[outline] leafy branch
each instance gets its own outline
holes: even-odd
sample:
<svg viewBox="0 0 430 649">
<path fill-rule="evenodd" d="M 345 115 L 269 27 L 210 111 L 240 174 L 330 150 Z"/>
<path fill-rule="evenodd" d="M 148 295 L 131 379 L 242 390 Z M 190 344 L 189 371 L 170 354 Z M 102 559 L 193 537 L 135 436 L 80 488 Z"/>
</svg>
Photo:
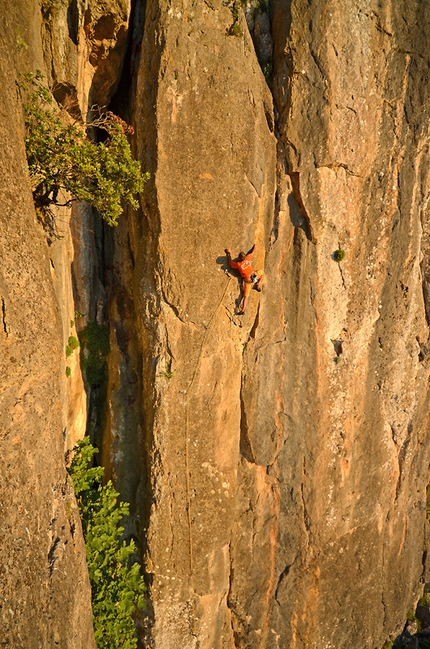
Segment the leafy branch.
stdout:
<svg viewBox="0 0 430 649">
<path fill-rule="evenodd" d="M 23 104 L 26 131 L 25 142 L 32 191 L 36 208 L 42 211 L 52 205 L 68 205 L 73 200 L 84 200 L 97 209 L 101 217 L 111 226 L 117 225 L 119 216 L 123 213 L 122 200 L 136 210 L 139 205 L 135 195 L 143 191 L 144 185 L 149 178 L 149 173 L 142 173 L 140 162 L 133 158 L 127 136 L 133 129 L 111 112 L 100 112 L 94 121 L 83 125 L 76 122 L 66 124 L 60 112 L 54 109 L 51 93 L 44 85 L 41 72 L 22 74 L 19 86 L 26 97 Z M 97 127 L 105 132 L 106 139 L 101 142 L 92 141 L 87 135 L 89 127 Z M 60 203 L 59 196 L 62 189 L 73 197 L 65 203 Z"/>
<path fill-rule="evenodd" d="M 100 467 L 89 467 L 93 455 L 98 451 L 89 443 L 89 437 L 84 437 L 74 449 L 74 456 L 69 469 L 78 503 L 86 546 L 86 554 L 92 593 L 92 605 L 95 637 L 98 649 L 136 649 L 137 640 L 133 617 L 138 610 L 144 608 L 144 597 L 145 587 L 139 564 L 130 562 L 133 555 L 137 552 L 133 539 L 129 544 L 121 540 L 124 530 L 121 524 L 123 517 L 129 515 L 129 504 L 125 502 L 118 503 L 118 495 L 110 480 L 105 486 L 101 485 L 104 469 Z"/>
</svg>

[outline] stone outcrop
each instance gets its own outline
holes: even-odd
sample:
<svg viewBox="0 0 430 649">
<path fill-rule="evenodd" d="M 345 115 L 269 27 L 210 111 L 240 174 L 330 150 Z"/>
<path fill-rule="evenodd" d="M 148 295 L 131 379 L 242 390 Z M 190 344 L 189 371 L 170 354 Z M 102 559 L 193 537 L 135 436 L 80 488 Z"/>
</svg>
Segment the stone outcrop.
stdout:
<svg viewBox="0 0 430 649">
<path fill-rule="evenodd" d="M 122 225 L 130 236 L 132 255 L 117 251 L 132 260 L 132 286 L 142 358 L 143 430 L 147 457 L 135 503 L 135 529 L 147 528 L 147 570 L 151 577 L 148 647 L 220 647 L 376 647 L 401 629 L 406 614 L 418 597 L 423 570 L 428 449 L 428 381 L 426 297 L 428 168 L 427 159 L 426 21 L 417 22 L 414 9 L 404 4 L 383 9 L 363 3 L 272 3 L 273 81 L 274 107 L 242 15 L 233 36 L 234 2 L 171 3 L 147 2 L 141 58 L 133 98 L 138 153 L 154 178 L 142 200 L 143 214 Z M 224 246 L 247 249 L 257 241 L 256 267 L 264 267 L 268 281 L 260 299 L 254 294 L 245 318 L 235 316 L 238 282 L 225 276 Z M 346 251 L 345 259 L 337 264 L 332 255 L 338 248 Z M 116 433 L 129 430 L 125 416 Z"/>
<path fill-rule="evenodd" d="M 401 631 L 407 611 L 413 609 L 426 578 L 426 488 L 428 481 L 429 290 L 428 41 L 428 9 L 411 2 L 273 0 L 269 2 L 208 0 L 74 1 L 7 5 L 0 18 L 1 142 L 3 151 L 0 292 L 1 388 L 1 503 L 7 512 L 0 549 L 3 635 L 11 646 L 93 647 L 89 593 L 80 527 L 61 455 L 83 432 L 88 411 L 88 430 L 100 437 L 102 462 L 131 509 L 125 532 L 139 541 L 148 579 L 148 607 L 140 641 L 150 649 L 357 649 L 374 649 Z M 49 241 L 35 218 L 25 172 L 23 132 L 14 74 L 37 67 L 45 70 L 56 99 L 74 117 L 85 115 L 91 103 L 114 103 L 136 127 L 133 147 L 151 177 L 141 198 L 140 213 L 126 213 L 115 232 L 108 232 L 85 206 L 59 215 L 64 241 Z M 64 351 L 75 307 L 90 321 L 110 324 L 109 378 L 104 418 L 86 403 L 75 353 L 70 381 L 64 376 Z M 254 266 L 266 272 L 263 294 L 252 293 L 245 317 L 235 314 L 241 289 L 236 274 L 228 271 L 224 248 L 247 251 L 255 241 Z M 338 263 L 333 253 L 341 248 L 346 256 Z"/>
<path fill-rule="evenodd" d="M 29 60 L 41 60 L 41 47 L 30 41 L 34 26 L 40 26 L 40 10 L 36 3 L 8 3 L 2 7 L 0 45 L 0 144 L 2 153 L 0 235 L 0 303 L 1 311 L 0 342 L 0 498 L 1 517 L 0 546 L 0 614 L 1 644 L 8 647 L 63 647 L 71 649 L 91 649 L 95 646 L 92 627 L 91 598 L 80 519 L 72 487 L 65 468 L 64 452 L 85 430 L 85 401 L 77 358 L 69 359 L 73 374 L 68 381 L 65 374 L 65 347 L 70 334 L 74 308 L 70 277 L 71 246 L 66 213 L 57 214 L 65 239 L 57 244 L 48 238 L 36 218 L 29 182 L 25 156 L 22 106 L 16 84 L 18 71 L 28 71 Z"/>
<path fill-rule="evenodd" d="M 148 531 L 148 571 L 154 575 L 150 598 L 154 609 L 153 646 L 209 647 L 234 646 L 229 597 L 233 532 L 237 514 L 236 502 L 241 420 L 240 393 L 242 354 L 257 316 L 258 300 L 253 298 L 245 324 L 234 313 L 239 290 L 237 278 L 224 275 L 226 244 L 236 250 L 257 243 L 256 261 L 261 267 L 273 217 L 276 142 L 273 132 L 272 101 L 243 20 L 243 37 L 226 35 L 233 20 L 231 10 L 220 2 L 195 4 L 192 8 L 178 2 L 169 9 L 166 2 L 148 2 L 140 68 L 136 86 L 135 120 L 138 152 L 154 176 L 144 206 L 145 218 L 140 239 L 134 238 L 136 295 L 143 359 L 144 393 L 144 417 L 150 461 L 150 491 L 155 495 Z M 148 115 L 154 115 L 157 125 L 156 135 L 147 129 Z M 155 55 L 149 47 L 155 38 L 158 45 Z"/>
<path fill-rule="evenodd" d="M 55 98 L 61 104 L 75 117 L 87 118 L 88 111 L 92 106 L 107 107 L 118 86 L 126 50 L 131 4 L 130 0 L 73 0 L 69 2 L 45 0 L 42 4 L 43 21 L 42 25 L 43 47 L 47 76 Z"/>
</svg>

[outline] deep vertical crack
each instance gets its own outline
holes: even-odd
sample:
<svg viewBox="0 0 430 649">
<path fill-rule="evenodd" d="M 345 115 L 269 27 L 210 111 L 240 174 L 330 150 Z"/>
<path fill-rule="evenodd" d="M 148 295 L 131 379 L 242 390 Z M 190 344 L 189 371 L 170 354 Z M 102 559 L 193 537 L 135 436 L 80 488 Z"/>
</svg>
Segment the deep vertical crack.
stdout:
<svg viewBox="0 0 430 649">
<path fill-rule="evenodd" d="M 278 605 L 280 605 L 280 603 L 278 599 L 278 592 L 281 585 L 283 581 L 289 574 L 291 568 L 294 562 L 291 564 L 287 565 L 279 576 L 277 584 L 275 591 L 274 598 Z"/>
<path fill-rule="evenodd" d="M 346 290 L 347 289 L 343 273 L 342 269 L 340 265 L 341 264 L 338 264 L 341 276 L 343 288 Z"/>
<path fill-rule="evenodd" d="M 294 226 L 302 229 L 305 234 L 307 239 L 315 244 L 315 238 L 312 229 L 310 217 L 309 213 L 307 211 L 302 198 L 300 186 L 300 173 L 291 171 L 289 173 L 292 189 L 292 196 L 294 199 L 294 205 L 291 200 L 289 202 L 291 217 Z"/>
<path fill-rule="evenodd" d="M 9 331 L 8 330 L 6 318 L 6 307 L 4 298 L 1 298 L 1 305 L 2 315 L 3 329 L 7 338 Z"/>
<path fill-rule="evenodd" d="M 245 404 L 243 396 L 243 371 L 242 374 L 240 396 L 241 415 L 240 422 L 240 454 L 249 462 L 255 463 L 256 460 L 249 435 Z M 243 352 L 245 352 L 246 347 L 250 340 L 255 338 L 256 332 L 259 322 L 259 313 L 260 305 L 258 305 L 255 319 L 249 334 L 248 339 L 244 345 Z"/>
</svg>

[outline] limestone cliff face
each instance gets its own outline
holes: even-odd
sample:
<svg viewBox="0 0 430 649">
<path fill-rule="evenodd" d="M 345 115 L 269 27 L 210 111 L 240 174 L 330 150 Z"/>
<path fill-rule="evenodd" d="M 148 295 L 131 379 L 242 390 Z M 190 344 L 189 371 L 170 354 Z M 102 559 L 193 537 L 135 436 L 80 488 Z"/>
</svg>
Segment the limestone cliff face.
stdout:
<svg viewBox="0 0 430 649">
<path fill-rule="evenodd" d="M 144 410 L 151 462 L 150 488 L 154 496 L 148 532 L 148 571 L 154 574 L 152 589 L 154 646 L 172 647 L 179 641 L 183 647 L 217 647 L 234 645 L 229 595 L 231 579 L 231 554 L 237 510 L 238 472 L 241 420 L 240 401 L 242 354 L 258 312 L 258 300 L 253 298 L 245 324 L 234 314 L 239 282 L 223 273 L 225 245 L 236 249 L 257 242 L 256 263 L 261 267 L 273 217 L 276 142 L 273 132 L 272 101 L 245 28 L 243 38 L 225 34 L 233 21 L 231 11 L 221 3 L 168 6 L 157 2 L 148 4 L 141 62 L 136 85 L 136 138 L 143 161 L 153 165 L 153 183 L 144 208 L 147 223 L 136 246 L 136 294 L 144 355 Z M 148 111 L 153 111 L 157 126 L 157 141 L 145 134 Z M 154 56 L 147 47 L 156 38 L 159 44 Z M 165 377 L 167 367 L 174 375 Z M 157 72 L 152 68 L 157 55 Z"/>
<path fill-rule="evenodd" d="M 283 292 L 287 314 L 285 362 L 295 367 L 293 382 L 277 380 L 272 399 L 283 393 L 286 418 L 280 439 L 283 446 L 274 465 L 280 482 L 280 548 L 291 545 L 288 519 L 298 520 L 294 533 L 302 552 L 287 551 L 278 566 L 272 622 L 291 610 L 287 640 L 300 646 L 377 646 L 402 623 L 400 612 L 409 608 L 423 571 L 425 508 L 425 487 L 428 481 L 428 321 L 427 316 L 428 194 L 429 190 L 427 64 L 429 52 L 425 34 L 429 16 L 404 2 L 382 8 L 368 3 L 345 3 L 341 10 L 334 2 L 323 6 L 292 2 L 290 11 L 280 2 L 274 4 L 275 94 L 279 117 L 279 159 L 290 175 L 278 174 L 279 223 L 289 215 L 296 230 L 289 223 L 269 250 L 268 259 L 275 264 L 274 282 L 279 283 L 279 247 L 290 248 L 290 275 L 299 278 L 299 286 Z M 330 257 L 338 247 L 348 252 L 339 266 Z M 266 315 L 256 336 L 256 346 L 269 321 Z M 262 426 L 257 418 L 252 435 L 261 439 Z M 252 370 L 264 374 L 258 362 Z"/>
<path fill-rule="evenodd" d="M 154 647 L 370 647 L 378 646 L 399 629 L 418 594 L 423 568 L 425 524 L 425 489 L 428 481 L 427 236 L 428 169 L 427 17 L 408 4 L 336 3 L 273 2 L 272 13 L 274 107 L 242 15 L 239 35 L 230 35 L 235 13 L 224 2 L 147 1 L 143 41 L 133 100 L 138 153 L 154 176 L 142 203 L 143 214 L 122 225 L 131 243 L 127 300 L 134 300 L 143 377 L 142 426 L 146 460 L 135 503 L 136 529 L 147 527 L 147 570 L 151 577 L 151 611 L 147 644 Z M 239 283 L 223 274 L 224 246 L 246 250 L 256 241 L 255 266 L 265 269 L 267 281 L 262 296 L 253 295 L 245 318 L 234 315 Z M 117 426 L 118 438 L 130 431 L 126 414 Z M 345 260 L 337 264 L 331 256 L 338 247 L 346 250 Z"/>
<path fill-rule="evenodd" d="M 61 456 L 86 429 L 103 438 L 101 458 L 132 509 L 125 531 L 139 540 L 148 580 L 148 610 L 140 639 L 150 649 L 357 649 L 374 649 L 399 631 L 425 577 L 426 494 L 429 460 L 428 430 L 429 198 L 428 136 L 429 18 L 427 7 L 402 0 L 395 2 L 274 0 L 266 3 L 214 0 L 74 1 L 7 4 L 0 14 L 0 139 L 3 150 L 0 290 L 1 392 L 1 502 L 5 515 L 0 546 L 3 636 L 11 646 L 92 647 L 90 599 L 79 520 Z M 134 149 L 152 178 L 141 197 L 141 212 L 125 214 L 116 231 L 108 233 L 86 206 L 56 215 L 63 239 L 50 242 L 35 219 L 26 172 L 16 72 L 43 68 L 58 102 L 74 117 L 85 116 L 92 103 L 116 105 L 135 124 Z M 111 325 L 111 347 L 105 418 L 95 414 L 91 391 L 87 402 L 76 357 L 69 382 L 64 375 L 64 351 L 75 307 L 90 321 Z M 235 273 L 226 274 L 225 247 L 246 251 L 256 242 L 254 265 L 267 275 L 262 295 L 253 291 L 245 317 L 235 315 L 240 289 Z M 339 265 L 332 254 L 341 247 L 347 254 Z"/>
<path fill-rule="evenodd" d="M 68 383 L 65 373 L 65 346 L 70 332 L 74 309 L 70 278 L 71 245 L 67 230 L 67 213 L 58 213 L 65 239 L 57 244 L 48 239 L 35 215 L 25 158 L 22 107 L 16 84 L 18 74 L 43 64 L 40 44 L 34 36 L 40 26 L 40 10 L 36 3 L 7 3 L 2 8 L 0 18 L 0 145 L 1 149 L 0 280 L 1 325 L 0 330 L 0 493 L 1 522 L 0 543 L 0 624 L 2 645 L 9 647 L 65 647 L 71 649 L 90 649 L 95 647 L 92 625 L 90 588 L 80 521 L 72 488 L 65 469 L 64 450 L 85 432 L 85 402 L 77 359 L 71 359 L 72 377 Z"/>
<path fill-rule="evenodd" d="M 80 520 L 71 484 L 67 477 L 63 454 L 85 433 L 87 426 L 87 405 L 77 351 L 66 360 L 65 349 L 69 335 L 76 335 L 74 311 L 78 306 L 87 318 L 95 321 L 102 290 L 98 277 L 97 256 L 94 252 L 93 217 L 85 207 L 72 213 L 66 208 L 55 210 L 55 230 L 47 232 L 37 220 L 32 199 L 25 156 L 22 104 L 17 84 L 19 74 L 40 69 L 51 86 L 55 97 L 74 118 L 84 114 L 91 103 L 108 104 L 119 80 L 125 49 L 130 5 L 123 2 L 100 3 L 82 2 L 7 2 L 0 10 L 0 137 L 2 169 L 0 184 L 2 211 L 0 218 L 0 414 L 0 495 L 1 517 L 0 570 L 0 617 L 1 641 L 9 647 L 91 649 L 95 647 L 92 624 L 91 597 Z M 72 375 L 66 379 L 66 363 Z"/>
</svg>

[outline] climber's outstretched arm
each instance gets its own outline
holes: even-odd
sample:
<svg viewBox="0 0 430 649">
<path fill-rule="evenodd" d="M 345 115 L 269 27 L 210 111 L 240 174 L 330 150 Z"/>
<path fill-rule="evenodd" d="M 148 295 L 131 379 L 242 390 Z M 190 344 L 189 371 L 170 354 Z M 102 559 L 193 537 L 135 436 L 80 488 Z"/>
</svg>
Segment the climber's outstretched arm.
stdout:
<svg viewBox="0 0 430 649">
<path fill-rule="evenodd" d="M 225 252 L 227 256 L 228 262 L 230 267 L 232 267 L 232 262 L 231 253 L 230 249 L 227 249 L 226 247 Z"/>
<path fill-rule="evenodd" d="M 246 256 L 248 259 L 248 256 L 252 256 L 254 253 L 256 248 L 256 244 L 254 243 L 251 249 L 247 252 Z"/>
</svg>

